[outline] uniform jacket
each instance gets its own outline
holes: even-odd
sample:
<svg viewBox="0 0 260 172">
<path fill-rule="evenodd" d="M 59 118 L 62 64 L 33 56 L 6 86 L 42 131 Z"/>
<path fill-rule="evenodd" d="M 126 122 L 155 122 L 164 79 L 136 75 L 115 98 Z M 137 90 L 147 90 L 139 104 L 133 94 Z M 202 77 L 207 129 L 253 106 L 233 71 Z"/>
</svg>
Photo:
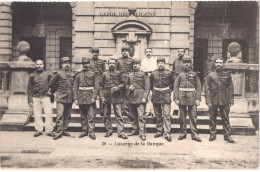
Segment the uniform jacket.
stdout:
<svg viewBox="0 0 260 172">
<path fill-rule="evenodd" d="M 212 59 L 207 59 L 206 62 L 206 71 L 204 76 L 205 76 L 211 72 L 215 69 L 215 61 Z"/>
<path fill-rule="evenodd" d="M 227 105 L 230 103 L 234 104 L 234 91 L 232 79 L 231 75 L 229 72 L 222 70 L 220 71 L 214 71 L 208 74 L 206 78 L 205 85 L 205 90 L 206 102 L 207 104 L 210 103 L 213 105 Z"/>
<path fill-rule="evenodd" d="M 105 61 L 100 59 L 91 59 L 90 62 L 90 67 L 91 71 L 92 71 L 101 76 L 105 70 Z"/>
<path fill-rule="evenodd" d="M 116 62 L 116 70 L 121 72 L 122 73 L 128 73 L 128 74 L 133 71 L 132 68 L 132 63 L 133 59 L 128 57 L 129 58 L 124 58 L 123 57 L 119 58 Z"/>
<path fill-rule="evenodd" d="M 174 60 L 173 65 L 172 71 L 173 71 L 175 76 L 177 77 L 177 75 L 183 71 L 183 59 L 180 59 L 178 58 Z"/>
<path fill-rule="evenodd" d="M 92 104 L 91 101 L 91 99 L 96 99 L 99 88 L 99 84 L 98 75 L 93 72 L 94 71 L 88 70 L 90 71 L 84 71 L 84 70 L 82 71 L 76 75 L 73 88 L 74 100 L 78 100 L 79 104 Z M 84 87 L 82 88 L 90 87 L 94 87 L 93 90 L 80 90 L 79 87 Z"/>
<path fill-rule="evenodd" d="M 49 84 L 49 86 L 51 89 L 56 91 L 56 98 L 57 102 L 64 103 L 72 103 L 73 101 L 73 87 L 75 75 L 74 72 L 70 71 L 66 72 L 65 70 L 60 70 L 58 73 L 53 76 Z"/>
<path fill-rule="evenodd" d="M 126 88 L 125 87 L 125 82 L 123 78 L 122 73 L 119 71 L 110 71 L 108 70 L 104 72 L 101 77 L 101 91 L 100 96 L 104 98 L 106 98 L 105 99 L 107 103 L 117 104 L 121 104 L 123 102 L 122 89 Z M 119 90 L 115 92 L 110 89 L 113 87 L 118 87 L 119 89 Z"/>
<path fill-rule="evenodd" d="M 149 94 L 150 86 L 149 75 L 142 71 L 137 71 L 139 72 L 134 72 L 130 73 L 128 77 L 127 78 L 126 85 L 128 102 L 131 104 L 138 104 L 142 103 L 142 100 L 143 98 L 147 100 Z M 132 91 L 130 91 L 129 88 L 130 85 L 132 85 L 136 88 Z"/>
<path fill-rule="evenodd" d="M 180 105 L 195 105 L 195 100 L 197 100 L 201 101 L 201 84 L 200 80 L 198 76 L 195 72 L 191 71 L 182 71 L 177 77 L 174 84 L 174 100 L 178 100 L 180 101 Z M 195 88 L 195 91 L 180 91 L 179 88 Z"/>
<path fill-rule="evenodd" d="M 41 97 L 45 96 L 45 95 L 48 91 L 48 85 L 51 79 L 52 75 L 44 71 L 39 72 L 37 71 L 33 72 L 35 73 L 30 74 L 29 80 L 28 83 L 27 91 L 28 99 L 28 103 L 32 103 L 32 97 Z"/>
<path fill-rule="evenodd" d="M 152 100 L 150 100 L 154 103 L 171 103 L 171 92 L 173 89 L 173 73 L 170 71 L 166 69 L 165 69 L 161 71 L 158 69 L 154 71 L 153 71 L 151 75 L 150 74 L 150 79 L 152 94 Z M 154 90 L 154 87 L 161 88 L 171 87 L 170 88 L 170 89 L 162 91 L 160 91 Z"/>
</svg>

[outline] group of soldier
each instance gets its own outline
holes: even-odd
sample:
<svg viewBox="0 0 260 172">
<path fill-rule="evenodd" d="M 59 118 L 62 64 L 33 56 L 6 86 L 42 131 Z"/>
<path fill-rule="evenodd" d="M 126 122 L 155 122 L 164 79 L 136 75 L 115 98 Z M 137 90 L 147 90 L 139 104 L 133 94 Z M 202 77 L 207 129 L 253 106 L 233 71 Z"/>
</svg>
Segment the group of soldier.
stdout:
<svg viewBox="0 0 260 172">
<path fill-rule="evenodd" d="M 186 115 L 188 112 L 190 124 L 192 140 L 200 142 L 197 126 L 197 108 L 200 104 L 202 87 L 199 77 L 192 69 L 192 59 L 189 57 L 184 57 L 185 49 L 178 49 L 178 57 L 174 62 L 172 71 L 167 70 L 165 66 L 166 62 L 164 57 L 160 57 L 156 58 L 152 56 L 152 49 L 148 48 L 145 50 L 146 58 L 142 59 L 134 59 L 129 56 L 129 47 L 123 46 L 121 50 L 122 57 L 118 59 L 110 58 L 108 61 L 108 70 L 106 70 L 106 62 L 98 58 L 99 52 L 99 48 L 92 48 L 92 58 L 82 57 L 82 63 L 83 69 L 74 73 L 71 69 L 71 61 L 69 57 L 65 57 L 61 58 L 61 63 L 62 69 L 52 75 L 43 70 L 44 66 L 42 60 L 36 60 L 36 71 L 30 75 L 28 87 L 28 99 L 29 105 L 33 107 L 35 121 L 36 137 L 42 135 L 44 126 L 41 117 L 42 105 L 45 113 L 45 130 L 48 136 L 52 136 L 55 141 L 63 136 L 69 136 L 68 127 L 71 118 L 72 104 L 74 103 L 79 106 L 82 128 L 82 132 L 79 137 L 89 136 L 93 140 L 97 139 L 94 132 L 95 124 L 94 118 L 96 111 L 96 104 L 100 105 L 101 114 L 104 116 L 104 124 L 107 132 L 104 137 L 109 137 L 113 134 L 111 118 L 111 105 L 113 106 L 116 122 L 118 137 L 124 139 L 134 135 L 139 135 L 142 141 L 146 141 L 146 119 L 147 115 L 154 114 L 156 118 L 156 133 L 153 138 L 164 137 L 167 141 L 172 142 L 171 131 L 171 95 L 173 91 L 174 101 L 179 107 L 180 113 L 180 135 L 177 140 L 182 140 L 186 138 L 187 133 L 186 120 Z M 234 143 L 234 141 L 230 136 L 229 109 L 234 102 L 233 93 L 233 86 L 231 76 L 229 72 L 223 70 L 224 60 L 219 58 L 214 61 L 215 69 L 208 72 L 204 84 L 206 103 L 209 107 L 210 115 L 210 136 L 209 141 L 214 141 L 216 138 L 216 119 L 219 108 L 223 121 L 224 129 L 224 139 L 230 143 Z M 53 132 L 52 110 L 53 94 L 56 93 L 57 113 L 55 132 Z M 124 126 L 123 115 L 127 115 L 131 122 L 133 131 L 127 136 L 124 132 Z"/>
</svg>

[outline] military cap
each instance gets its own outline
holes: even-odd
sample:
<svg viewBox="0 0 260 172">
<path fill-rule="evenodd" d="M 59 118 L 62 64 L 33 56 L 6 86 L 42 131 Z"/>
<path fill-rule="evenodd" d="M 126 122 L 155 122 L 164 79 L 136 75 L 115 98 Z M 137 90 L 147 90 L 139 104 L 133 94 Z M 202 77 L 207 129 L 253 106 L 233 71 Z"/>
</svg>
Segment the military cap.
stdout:
<svg viewBox="0 0 260 172">
<path fill-rule="evenodd" d="M 61 59 L 61 63 L 63 63 L 67 61 L 70 61 L 70 58 L 68 57 L 62 57 Z"/>
<path fill-rule="evenodd" d="M 135 58 L 137 59 L 133 59 L 132 64 L 135 63 L 141 63 L 141 59 Z"/>
<path fill-rule="evenodd" d="M 183 58 L 183 62 L 190 62 L 191 64 L 192 60 L 189 56 L 187 56 Z"/>
<path fill-rule="evenodd" d="M 99 48 L 97 47 L 93 47 L 91 50 L 92 54 L 94 52 L 98 52 L 99 54 Z"/>
<path fill-rule="evenodd" d="M 157 57 L 157 62 L 161 61 L 165 62 L 165 58 L 163 57 L 159 57 L 158 59 Z"/>
<path fill-rule="evenodd" d="M 123 46 L 121 49 L 121 51 L 126 50 L 130 51 L 128 50 L 130 50 L 129 46 Z"/>
<path fill-rule="evenodd" d="M 82 63 L 90 63 L 90 59 L 85 57 L 82 57 Z"/>
</svg>

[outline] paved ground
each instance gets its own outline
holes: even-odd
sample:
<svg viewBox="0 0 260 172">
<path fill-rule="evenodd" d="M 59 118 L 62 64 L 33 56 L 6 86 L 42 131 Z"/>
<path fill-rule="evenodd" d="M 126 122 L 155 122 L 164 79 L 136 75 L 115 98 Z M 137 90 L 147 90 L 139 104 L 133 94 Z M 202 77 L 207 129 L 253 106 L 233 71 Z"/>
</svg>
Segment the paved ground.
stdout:
<svg viewBox="0 0 260 172">
<path fill-rule="evenodd" d="M 64 137 L 55 141 L 45 135 L 35 138 L 33 136 L 34 132 L 14 132 L 0 131 L 0 146 L 1 166 L 3 169 L 16 168 L 45 168 L 49 169 L 62 168 L 105 169 L 134 169 L 138 168 L 155 169 L 258 169 L 259 145 L 259 139 L 258 135 L 254 136 L 232 136 L 236 143 L 230 144 L 224 141 L 222 135 L 217 135 L 217 140 L 209 143 L 207 134 L 200 135 L 203 142 L 199 143 L 191 140 L 189 134 L 186 140 L 181 141 L 177 140 L 178 134 L 173 133 L 173 142 L 169 143 L 162 138 L 153 139 L 153 133 L 147 133 L 147 141 L 143 142 L 136 136 L 131 137 L 127 140 L 117 138 L 116 134 L 109 138 L 104 138 L 104 133 L 96 133 L 97 139 L 94 141 L 87 137 L 79 139 L 78 137 L 79 133 L 75 132 L 71 133 L 73 137 Z"/>
</svg>

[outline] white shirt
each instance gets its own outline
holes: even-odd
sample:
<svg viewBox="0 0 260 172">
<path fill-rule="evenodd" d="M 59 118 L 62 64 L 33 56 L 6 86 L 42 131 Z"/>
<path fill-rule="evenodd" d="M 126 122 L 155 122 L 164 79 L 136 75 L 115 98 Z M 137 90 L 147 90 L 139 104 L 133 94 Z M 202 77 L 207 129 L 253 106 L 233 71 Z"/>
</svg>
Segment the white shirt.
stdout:
<svg viewBox="0 0 260 172">
<path fill-rule="evenodd" d="M 147 58 L 147 57 L 141 60 L 141 68 L 140 66 L 141 71 L 147 72 L 151 72 L 157 69 L 157 58 L 153 57 Z"/>
</svg>

